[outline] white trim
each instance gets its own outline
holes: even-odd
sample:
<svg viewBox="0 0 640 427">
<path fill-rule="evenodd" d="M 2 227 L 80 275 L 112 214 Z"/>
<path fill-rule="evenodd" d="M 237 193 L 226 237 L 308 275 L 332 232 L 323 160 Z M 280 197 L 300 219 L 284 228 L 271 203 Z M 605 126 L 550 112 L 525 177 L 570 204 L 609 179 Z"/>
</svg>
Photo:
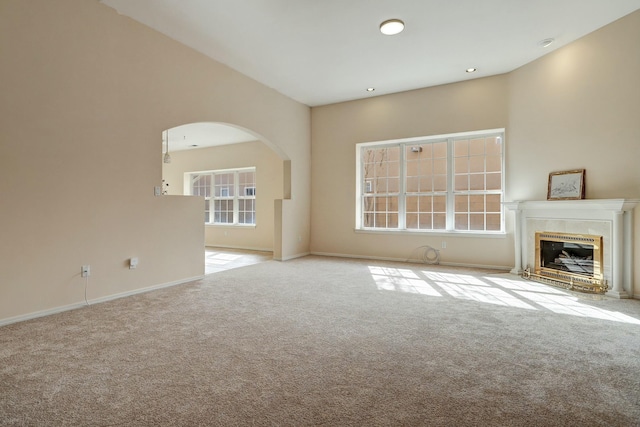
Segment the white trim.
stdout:
<svg viewBox="0 0 640 427">
<path fill-rule="evenodd" d="M 356 230 L 368 230 L 363 227 L 363 214 L 365 194 L 370 194 L 362 188 L 364 180 L 363 172 L 364 168 L 363 151 L 368 147 L 382 148 L 389 147 L 399 147 L 399 162 L 398 215 L 398 227 L 390 229 L 395 231 L 399 230 L 411 233 L 424 231 L 423 230 L 406 228 L 406 202 L 407 194 L 405 190 L 407 170 L 406 155 L 406 147 L 418 143 L 427 144 L 441 142 L 446 143 L 447 180 L 446 199 L 446 224 L 444 230 L 427 230 L 435 232 L 462 232 L 478 235 L 472 230 L 455 230 L 455 198 L 457 194 L 469 196 L 475 194 L 482 195 L 497 194 L 504 203 L 506 175 L 505 166 L 506 159 L 505 128 L 493 129 L 416 137 L 359 143 L 355 144 L 356 152 L 356 181 L 355 226 Z M 499 191 L 487 190 L 476 192 L 471 191 L 455 192 L 455 176 L 454 163 L 455 159 L 454 146 L 457 141 L 463 140 L 474 137 L 492 137 L 499 139 L 501 147 L 501 187 Z M 505 214 L 503 203 L 500 207 L 500 229 L 496 233 L 506 233 Z M 496 232 L 487 230 L 481 230 L 480 233 L 492 234 Z M 486 169 L 483 174 L 486 181 L 487 174 Z M 483 213 L 486 222 L 486 209 Z M 439 192 L 429 192 L 433 195 Z M 392 193 L 385 193 L 388 197 Z M 378 230 L 387 230 L 382 227 Z M 484 227 L 488 226 L 485 221 Z"/>
<path fill-rule="evenodd" d="M 245 224 L 237 223 L 239 224 L 225 223 L 204 223 L 205 227 L 210 228 L 224 228 L 229 227 L 233 228 L 237 227 L 248 228 L 254 228 L 258 227 L 254 224 Z"/>
<path fill-rule="evenodd" d="M 358 234 L 394 234 L 399 235 L 424 236 L 444 237 L 485 238 L 506 238 L 507 234 L 506 232 L 501 232 L 479 231 L 478 232 L 463 230 L 428 230 L 384 229 L 368 229 L 354 229 L 353 231 Z"/>
<path fill-rule="evenodd" d="M 215 250 L 218 249 L 227 249 L 246 250 L 260 252 L 268 252 L 273 253 L 273 249 L 271 248 L 258 248 L 242 246 L 224 245 L 209 245 L 205 244 L 205 249 Z"/>
<path fill-rule="evenodd" d="M 336 253 L 316 252 L 313 251 L 309 254 L 318 256 L 333 257 L 356 259 L 360 259 L 364 261 L 369 260 L 398 262 L 424 264 L 425 266 L 429 266 L 433 264 L 427 264 L 419 259 L 403 258 L 383 257 L 347 254 Z M 460 263 L 444 262 L 440 262 L 436 265 L 444 266 L 459 267 L 489 269 L 498 270 L 507 272 L 511 270 L 511 267 L 507 266 L 501 266 L 478 264 Z"/>
<path fill-rule="evenodd" d="M 305 253 L 300 253 L 292 255 L 286 257 L 278 258 L 274 257 L 273 259 L 277 261 L 286 261 L 290 260 L 307 256 L 311 254 L 310 252 L 303 252 Z"/>
<path fill-rule="evenodd" d="M 436 135 L 432 135 L 416 137 L 397 139 L 374 141 L 357 143 L 356 145 L 360 147 L 367 146 L 372 146 L 386 144 L 393 145 L 393 144 L 414 142 L 423 141 L 428 141 L 451 138 L 462 138 L 469 136 L 486 135 L 505 132 L 505 128 L 498 128 L 494 129 L 475 131 L 470 131 L 455 133 Z"/>
<path fill-rule="evenodd" d="M 76 303 L 41 311 L 34 312 L 23 315 L 16 316 L 4 319 L 0 319 L 0 327 L 15 323 L 21 322 L 60 313 L 85 307 L 122 298 L 165 288 L 195 281 L 203 279 L 206 276 L 202 275 L 170 282 L 116 294 L 90 300 L 86 303 Z"/>
</svg>

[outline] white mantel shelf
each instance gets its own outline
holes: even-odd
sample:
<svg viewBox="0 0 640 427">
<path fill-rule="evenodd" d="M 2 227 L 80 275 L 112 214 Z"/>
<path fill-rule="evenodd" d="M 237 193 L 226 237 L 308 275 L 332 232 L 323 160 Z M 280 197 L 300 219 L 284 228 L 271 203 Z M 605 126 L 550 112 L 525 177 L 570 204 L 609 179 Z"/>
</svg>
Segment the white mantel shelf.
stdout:
<svg viewBox="0 0 640 427">
<path fill-rule="evenodd" d="M 515 234 L 515 265 L 511 273 L 521 274 L 529 259 L 531 252 L 529 234 L 539 231 L 559 231 L 557 230 L 527 230 L 527 221 L 531 219 L 543 220 L 556 220 L 569 222 L 590 221 L 604 221 L 611 225 L 609 244 L 603 249 L 610 252 L 611 265 L 609 274 L 610 288 L 606 295 L 627 299 L 632 294 L 633 260 L 632 256 L 633 244 L 633 218 L 632 211 L 640 201 L 636 199 L 584 199 L 582 200 L 521 201 L 505 202 L 503 206 L 516 213 Z"/>
</svg>

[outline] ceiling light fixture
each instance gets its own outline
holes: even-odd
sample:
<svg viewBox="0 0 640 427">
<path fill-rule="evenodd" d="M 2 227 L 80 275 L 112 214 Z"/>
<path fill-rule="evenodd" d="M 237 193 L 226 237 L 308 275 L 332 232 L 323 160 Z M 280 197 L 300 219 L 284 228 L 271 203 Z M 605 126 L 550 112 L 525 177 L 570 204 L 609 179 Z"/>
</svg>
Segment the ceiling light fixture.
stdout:
<svg viewBox="0 0 640 427">
<path fill-rule="evenodd" d="M 171 157 L 169 153 L 169 134 L 167 129 L 166 134 L 166 151 L 163 158 L 163 162 L 166 163 L 171 163 Z"/>
<path fill-rule="evenodd" d="M 371 87 L 370 87 L 366 89 L 367 92 L 371 92 L 375 91 L 375 88 Z"/>
<path fill-rule="evenodd" d="M 554 43 L 555 39 L 553 38 L 542 39 L 538 44 L 542 47 L 545 48 L 549 46 Z"/>
<path fill-rule="evenodd" d="M 473 73 L 477 71 L 477 68 L 468 68 L 464 71 L 466 71 L 466 73 Z"/>
<path fill-rule="evenodd" d="M 387 35 L 395 35 L 403 31 L 405 25 L 403 21 L 399 19 L 392 19 L 384 21 L 380 25 L 380 30 L 382 34 Z"/>
</svg>

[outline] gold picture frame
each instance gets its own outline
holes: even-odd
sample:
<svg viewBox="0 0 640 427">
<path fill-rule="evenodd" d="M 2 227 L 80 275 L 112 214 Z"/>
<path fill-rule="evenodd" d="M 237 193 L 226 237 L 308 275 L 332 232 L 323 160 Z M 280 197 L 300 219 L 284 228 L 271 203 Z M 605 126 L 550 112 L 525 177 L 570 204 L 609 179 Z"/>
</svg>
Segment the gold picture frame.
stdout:
<svg viewBox="0 0 640 427">
<path fill-rule="evenodd" d="M 585 198 L 585 169 L 574 170 L 557 172 L 553 172 L 549 174 L 547 200 L 579 200 Z"/>
</svg>

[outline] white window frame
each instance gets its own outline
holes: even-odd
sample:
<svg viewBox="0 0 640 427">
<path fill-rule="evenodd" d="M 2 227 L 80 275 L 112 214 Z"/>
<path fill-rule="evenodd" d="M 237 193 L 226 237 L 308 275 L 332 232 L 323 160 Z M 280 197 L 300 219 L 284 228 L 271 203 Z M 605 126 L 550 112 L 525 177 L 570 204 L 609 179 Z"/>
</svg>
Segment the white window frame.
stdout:
<svg viewBox="0 0 640 427">
<path fill-rule="evenodd" d="M 356 232 L 394 233 L 398 232 L 406 233 L 478 235 L 505 235 L 504 201 L 505 187 L 505 128 L 494 129 L 410 138 L 360 143 L 356 144 L 356 159 L 355 228 Z M 501 166 L 501 188 L 499 192 L 501 198 L 500 217 L 500 230 L 455 230 L 455 209 L 454 202 L 456 193 L 454 189 L 454 180 L 455 176 L 454 165 L 453 144 L 455 140 L 477 137 L 489 137 L 492 136 L 500 137 L 502 145 Z M 406 176 L 405 147 L 422 143 L 440 142 L 447 140 L 447 178 L 446 207 L 446 228 L 434 230 L 416 229 L 407 229 L 405 222 L 406 215 L 405 206 L 406 192 L 405 188 Z M 377 228 L 363 227 L 363 213 L 364 195 L 371 192 L 371 186 L 363 188 L 365 180 L 362 154 L 365 148 L 372 147 L 380 148 L 400 146 L 399 214 L 397 228 Z"/>
<path fill-rule="evenodd" d="M 245 187 L 245 192 L 240 194 L 239 174 L 246 172 L 253 172 L 257 181 L 257 173 L 255 167 L 248 167 L 244 168 L 228 169 L 217 170 L 195 171 L 185 173 L 184 184 L 184 194 L 193 195 L 193 187 L 192 185 L 194 176 L 211 175 L 211 196 L 204 199 L 209 201 L 210 222 L 205 222 L 206 225 L 227 226 L 255 227 L 257 220 L 256 191 L 256 183 L 249 187 Z M 215 222 L 215 200 L 233 200 L 233 222 Z M 254 200 L 253 223 L 239 223 L 239 216 L 240 199 L 249 199 Z M 215 197 L 215 176 L 222 174 L 234 174 L 233 187 L 233 197 L 229 196 L 229 188 L 221 188 L 221 196 Z M 247 189 L 253 189 L 253 194 L 247 194 Z"/>
</svg>

